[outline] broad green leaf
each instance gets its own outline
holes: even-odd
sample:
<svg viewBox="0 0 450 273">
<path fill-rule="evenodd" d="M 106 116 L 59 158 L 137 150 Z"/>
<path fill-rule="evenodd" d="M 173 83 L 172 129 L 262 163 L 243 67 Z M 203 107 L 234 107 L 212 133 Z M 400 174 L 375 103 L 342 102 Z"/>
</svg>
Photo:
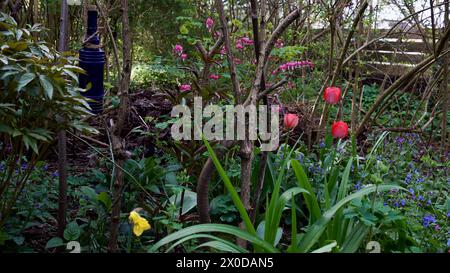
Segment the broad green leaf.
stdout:
<svg viewBox="0 0 450 273">
<path fill-rule="evenodd" d="M 297 160 L 292 160 L 291 163 L 293 169 L 298 183 L 300 187 L 305 189 L 309 194 L 304 193 L 303 196 L 305 200 L 306 204 L 307 207 L 311 215 L 311 218 L 313 222 L 318 219 L 320 218 L 321 214 L 320 207 L 316 197 L 314 193 L 313 188 L 308 179 L 308 178 L 301 165 Z"/>
<path fill-rule="evenodd" d="M 52 99 L 53 95 L 53 86 L 49 80 L 47 76 L 43 75 L 40 75 L 39 78 L 39 80 L 41 84 L 42 88 L 43 88 L 47 98 L 50 99 Z"/>
<path fill-rule="evenodd" d="M 80 237 L 81 233 L 81 229 L 77 223 L 76 222 L 72 222 L 67 225 L 65 230 L 64 231 L 64 239 L 66 239 L 68 241 L 75 241 Z"/>
<path fill-rule="evenodd" d="M 191 235 L 196 234 L 207 232 L 213 232 L 229 234 L 245 240 L 251 242 L 255 247 L 257 246 L 266 252 L 273 253 L 280 252 L 270 244 L 262 240 L 256 235 L 254 235 L 237 227 L 228 225 L 220 224 L 202 224 L 185 228 L 169 235 L 159 241 L 149 249 L 149 252 L 156 252 L 159 248 L 172 242 Z"/>
<path fill-rule="evenodd" d="M 59 247 L 64 245 L 64 240 L 59 237 L 54 237 L 50 239 L 47 243 L 45 247 L 47 249 L 52 248 Z"/>
<path fill-rule="evenodd" d="M 261 221 L 257 228 L 257 233 L 260 238 L 264 240 L 265 228 L 265 221 Z M 273 246 L 276 247 L 280 241 L 283 233 L 283 229 L 281 227 L 277 227 L 276 229 L 276 233 L 275 240 Z"/>
<path fill-rule="evenodd" d="M 33 73 L 26 73 L 22 75 L 18 81 L 18 85 L 17 90 L 20 91 L 32 81 L 35 79 L 36 75 Z"/>
<path fill-rule="evenodd" d="M 312 253 L 328 253 L 332 251 L 334 247 L 335 248 L 337 246 L 337 242 L 335 241 L 318 249 L 311 252 Z"/>
<path fill-rule="evenodd" d="M 222 240 L 216 240 L 214 241 L 210 241 L 202 244 L 198 246 L 193 249 L 194 250 L 205 247 L 208 247 L 216 249 L 223 252 L 238 253 L 246 253 L 246 251 L 243 252 L 228 244 L 227 243 L 226 241 Z"/>
<path fill-rule="evenodd" d="M 216 241 L 220 241 L 227 244 L 236 250 L 236 253 L 248 253 L 248 251 L 233 243 L 227 240 L 219 238 L 219 237 L 208 234 L 192 234 L 194 235 L 187 236 L 181 239 L 174 243 L 171 247 L 166 250 L 166 254 L 167 253 L 171 251 L 177 246 L 187 241 L 194 239 L 206 238 L 215 240 Z"/>
<path fill-rule="evenodd" d="M 181 206 L 181 201 L 183 201 L 182 216 L 197 206 L 197 193 L 193 192 L 189 190 L 185 190 L 184 193 L 184 197 L 182 191 L 178 194 L 174 195 L 169 198 L 170 202 L 175 205 L 178 209 L 177 209 L 175 214 L 178 215 L 179 213 L 179 209 Z M 183 200 L 182 199 L 183 196 Z"/>
<path fill-rule="evenodd" d="M 104 205 L 107 211 L 109 211 L 111 208 L 112 203 L 111 199 L 107 193 L 105 192 L 100 192 L 102 193 L 98 194 L 97 199 L 99 201 Z"/>
</svg>

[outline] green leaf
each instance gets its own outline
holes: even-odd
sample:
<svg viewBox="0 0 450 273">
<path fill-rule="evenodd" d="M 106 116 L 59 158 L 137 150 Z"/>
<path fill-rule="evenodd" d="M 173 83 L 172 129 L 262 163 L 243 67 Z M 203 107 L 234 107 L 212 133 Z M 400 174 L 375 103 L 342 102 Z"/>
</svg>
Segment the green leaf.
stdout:
<svg viewBox="0 0 450 273">
<path fill-rule="evenodd" d="M 265 221 L 261 221 L 257 228 L 257 232 L 258 236 L 262 239 L 264 239 L 265 229 Z M 276 247 L 280 241 L 283 233 L 283 229 L 281 227 L 277 227 L 276 232 L 276 234 L 273 246 Z"/>
<path fill-rule="evenodd" d="M 102 193 L 98 194 L 97 199 L 99 201 L 104 205 L 107 211 L 109 211 L 111 208 L 112 203 L 111 199 L 107 193 L 105 192 L 100 192 Z"/>
<path fill-rule="evenodd" d="M 11 127 L 8 126 L 3 124 L 0 124 L 0 133 L 4 133 L 11 134 L 13 133 L 13 129 L 12 131 Z"/>
<path fill-rule="evenodd" d="M 97 200 L 98 196 L 98 195 L 94 189 L 90 187 L 86 186 L 84 186 L 80 188 L 80 191 L 91 200 Z"/>
<path fill-rule="evenodd" d="M 62 239 L 59 237 L 54 237 L 50 239 L 47 243 L 45 247 L 46 249 L 59 247 L 64 245 L 63 239 Z"/>
<path fill-rule="evenodd" d="M 332 251 L 334 247 L 335 248 L 337 246 L 337 242 L 335 241 L 318 249 L 311 252 L 312 253 L 328 253 Z"/>
<path fill-rule="evenodd" d="M 64 231 L 64 239 L 66 239 L 68 241 L 75 241 L 80 237 L 81 233 L 81 229 L 77 223 L 76 222 L 72 222 L 67 225 L 65 230 Z"/>
<path fill-rule="evenodd" d="M 197 195 L 196 193 L 189 190 L 185 190 L 184 193 L 183 202 L 182 215 L 186 214 L 188 212 L 197 206 Z M 169 200 L 173 204 L 178 208 L 176 212 L 176 215 L 180 214 L 179 213 L 179 209 L 181 206 L 182 192 L 179 192 L 181 193 L 171 196 Z"/>
<path fill-rule="evenodd" d="M 159 241 L 151 247 L 149 248 L 149 252 L 156 252 L 159 248 L 172 242 L 191 235 L 206 232 L 215 232 L 229 234 L 248 241 L 254 245 L 259 247 L 269 253 L 278 253 L 279 251 L 270 244 L 260 239 L 256 234 L 252 234 L 237 227 L 228 225 L 220 224 L 202 224 L 185 228 L 169 235 Z"/>
<path fill-rule="evenodd" d="M 296 206 L 295 200 L 292 196 L 291 200 L 292 204 L 291 205 L 291 243 L 287 251 L 289 253 L 295 253 L 297 248 L 297 225 Z"/>
<path fill-rule="evenodd" d="M 18 85 L 17 90 L 19 91 L 27 85 L 32 81 L 35 79 L 36 75 L 33 73 L 24 73 L 20 78 L 18 82 Z"/>
<path fill-rule="evenodd" d="M 341 182 L 339 185 L 338 193 L 336 201 L 337 202 L 341 200 L 346 196 L 347 196 L 348 190 L 348 186 L 349 176 L 351 169 L 353 160 L 350 158 L 344 171 Z M 344 224 L 347 220 L 345 218 L 343 219 L 342 213 L 342 209 L 337 212 L 332 226 L 333 226 L 334 239 L 337 239 L 339 243 L 342 239 L 344 235 L 345 231 Z"/>
<path fill-rule="evenodd" d="M 210 241 L 202 244 L 198 246 L 193 249 L 194 250 L 204 247 L 207 247 L 216 249 L 222 252 L 239 253 L 246 253 L 244 252 L 240 252 L 238 251 L 233 247 L 223 241 L 219 241 L 215 240 L 217 241 Z"/>
<path fill-rule="evenodd" d="M 166 254 L 167 253 L 171 251 L 177 246 L 185 242 L 193 239 L 206 238 L 212 239 L 216 241 L 220 241 L 226 244 L 231 248 L 233 248 L 236 250 L 232 252 L 235 253 L 248 253 L 248 251 L 233 243 L 227 240 L 219 238 L 219 237 L 207 234 L 194 234 L 183 238 L 179 240 L 166 250 Z"/>
<path fill-rule="evenodd" d="M 203 140 L 211 158 L 223 181 L 225 185 L 231 196 L 231 197 L 239 212 L 241 217 L 244 222 L 247 229 L 251 234 L 256 235 L 256 231 L 239 196 L 230 180 L 210 145 L 208 141 L 202 136 Z"/>
<path fill-rule="evenodd" d="M 36 139 L 33 138 L 27 135 L 23 135 L 22 140 L 27 150 L 28 149 L 31 147 L 33 151 L 37 154 L 39 154 L 38 148 L 37 145 Z"/>
<path fill-rule="evenodd" d="M 39 78 L 39 80 L 41 84 L 42 88 L 43 88 L 47 98 L 50 99 L 52 99 L 53 95 L 53 86 L 49 80 L 47 76 L 43 75 L 40 75 Z"/>
<path fill-rule="evenodd" d="M 355 253 L 359 248 L 362 242 L 367 235 L 369 231 L 369 227 L 361 223 L 360 223 L 355 227 L 353 228 L 351 233 L 347 236 L 348 240 L 346 240 L 341 249 L 340 252 L 347 253 Z"/>
<path fill-rule="evenodd" d="M 297 160 L 291 160 L 291 164 L 300 187 L 305 189 L 309 194 L 304 193 L 303 196 L 306 202 L 306 205 L 311 215 L 311 221 L 313 222 L 318 219 L 319 219 L 321 215 L 321 211 L 316 197 L 314 193 L 313 188 L 308 179 L 308 178 L 301 165 Z"/>
</svg>

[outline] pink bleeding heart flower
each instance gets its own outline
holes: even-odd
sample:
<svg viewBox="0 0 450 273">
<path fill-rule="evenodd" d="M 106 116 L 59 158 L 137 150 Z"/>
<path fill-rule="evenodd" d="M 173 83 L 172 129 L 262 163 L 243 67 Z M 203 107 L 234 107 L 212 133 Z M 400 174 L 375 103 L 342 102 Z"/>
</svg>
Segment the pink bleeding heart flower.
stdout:
<svg viewBox="0 0 450 273">
<path fill-rule="evenodd" d="M 284 47 L 284 44 L 282 40 L 280 39 L 278 39 L 275 44 L 276 49 L 277 48 L 281 48 Z"/>
<path fill-rule="evenodd" d="M 180 57 L 184 62 L 186 60 L 188 56 L 186 56 L 188 55 L 184 53 L 183 54 L 182 53 Z"/>
<path fill-rule="evenodd" d="M 184 84 L 179 87 L 181 92 L 183 92 L 190 91 L 191 89 L 191 85 L 187 84 Z"/>
<path fill-rule="evenodd" d="M 174 54 L 179 55 L 181 55 L 183 52 L 183 47 L 181 45 L 177 44 L 176 44 L 173 49 Z"/>
<path fill-rule="evenodd" d="M 240 50 L 244 49 L 244 45 L 243 47 L 242 43 L 238 42 L 236 44 L 236 49 Z"/>
<path fill-rule="evenodd" d="M 221 77 L 220 76 L 215 74 L 211 74 L 210 76 L 209 74 L 209 78 L 213 80 L 217 80 Z"/>
<path fill-rule="evenodd" d="M 254 43 L 255 42 L 247 37 L 244 37 L 240 39 L 240 42 L 245 45 L 253 45 Z"/>
<path fill-rule="evenodd" d="M 212 29 L 212 28 L 214 25 L 214 20 L 212 18 L 208 17 L 206 20 L 205 24 L 208 29 Z"/>
</svg>

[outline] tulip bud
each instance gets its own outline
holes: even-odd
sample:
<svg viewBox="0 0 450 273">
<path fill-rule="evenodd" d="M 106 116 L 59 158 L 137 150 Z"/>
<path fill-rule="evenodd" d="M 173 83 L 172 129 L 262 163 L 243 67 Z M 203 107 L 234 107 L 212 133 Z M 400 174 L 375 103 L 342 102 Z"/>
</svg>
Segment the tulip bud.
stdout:
<svg viewBox="0 0 450 273">
<path fill-rule="evenodd" d="M 287 113 L 284 118 L 284 126 L 288 129 L 292 129 L 296 127 L 298 125 L 299 119 L 298 115 L 289 113 Z"/>
<path fill-rule="evenodd" d="M 341 89 L 338 87 L 327 87 L 324 92 L 324 100 L 329 104 L 334 105 L 338 103 L 341 97 Z"/>
<path fill-rule="evenodd" d="M 342 121 L 337 121 L 339 122 L 334 122 L 332 126 L 332 135 L 334 138 L 338 138 L 342 139 L 347 137 L 349 129 L 348 124 Z"/>
</svg>

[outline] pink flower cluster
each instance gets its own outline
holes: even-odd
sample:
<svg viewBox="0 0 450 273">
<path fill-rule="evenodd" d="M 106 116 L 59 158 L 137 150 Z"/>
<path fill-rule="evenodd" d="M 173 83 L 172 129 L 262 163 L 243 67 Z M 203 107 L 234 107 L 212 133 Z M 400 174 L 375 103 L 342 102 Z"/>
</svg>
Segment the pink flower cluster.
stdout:
<svg viewBox="0 0 450 273">
<path fill-rule="evenodd" d="M 183 49 L 184 50 L 182 46 L 178 44 L 176 44 L 173 49 L 173 53 L 183 61 L 185 61 L 187 59 L 188 55 L 185 53 L 183 53 Z"/>
<path fill-rule="evenodd" d="M 173 53 L 176 55 L 182 56 L 180 55 L 183 54 L 183 47 L 181 45 L 177 44 L 176 44 L 173 49 Z"/>
<path fill-rule="evenodd" d="M 208 19 L 207 17 L 205 24 L 207 29 L 211 30 L 212 29 L 214 25 L 214 21 L 213 19 L 209 17 Z"/>
<path fill-rule="evenodd" d="M 210 73 L 209 78 L 213 80 L 217 80 L 221 77 L 220 76 L 215 74 L 211 74 Z"/>
<path fill-rule="evenodd" d="M 251 39 L 247 37 L 242 37 L 240 40 L 241 43 L 245 45 L 253 45 L 254 43 L 255 42 Z"/>
<path fill-rule="evenodd" d="M 284 42 L 280 39 L 278 39 L 275 43 L 275 47 L 277 48 L 281 48 L 284 47 Z"/>
<path fill-rule="evenodd" d="M 244 49 L 244 46 L 250 46 L 254 44 L 254 41 L 251 39 L 247 37 L 243 37 L 239 39 L 236 42 L 236 47 L 239 51 L 240 50 Z"/>
<path fill-rule="evenodd" d="M 182 84 L 184 85 L 179 86 L 180 91 L 183 92 L 190 91 L 191 89 L 191 85 L 187 84 Z"/>
<path fill-rule="evenodd" d="M 301 67 L 307 66 L 311 68 L 311 70 L 314 66 L 314 64 L 310 61 L 292 61 L 281 65 L 275 70 L 272 73 L 272 75 L 274 75 L 280 72 L 280 71 L 283 72 L 297 69 Z"/>
</svg>

